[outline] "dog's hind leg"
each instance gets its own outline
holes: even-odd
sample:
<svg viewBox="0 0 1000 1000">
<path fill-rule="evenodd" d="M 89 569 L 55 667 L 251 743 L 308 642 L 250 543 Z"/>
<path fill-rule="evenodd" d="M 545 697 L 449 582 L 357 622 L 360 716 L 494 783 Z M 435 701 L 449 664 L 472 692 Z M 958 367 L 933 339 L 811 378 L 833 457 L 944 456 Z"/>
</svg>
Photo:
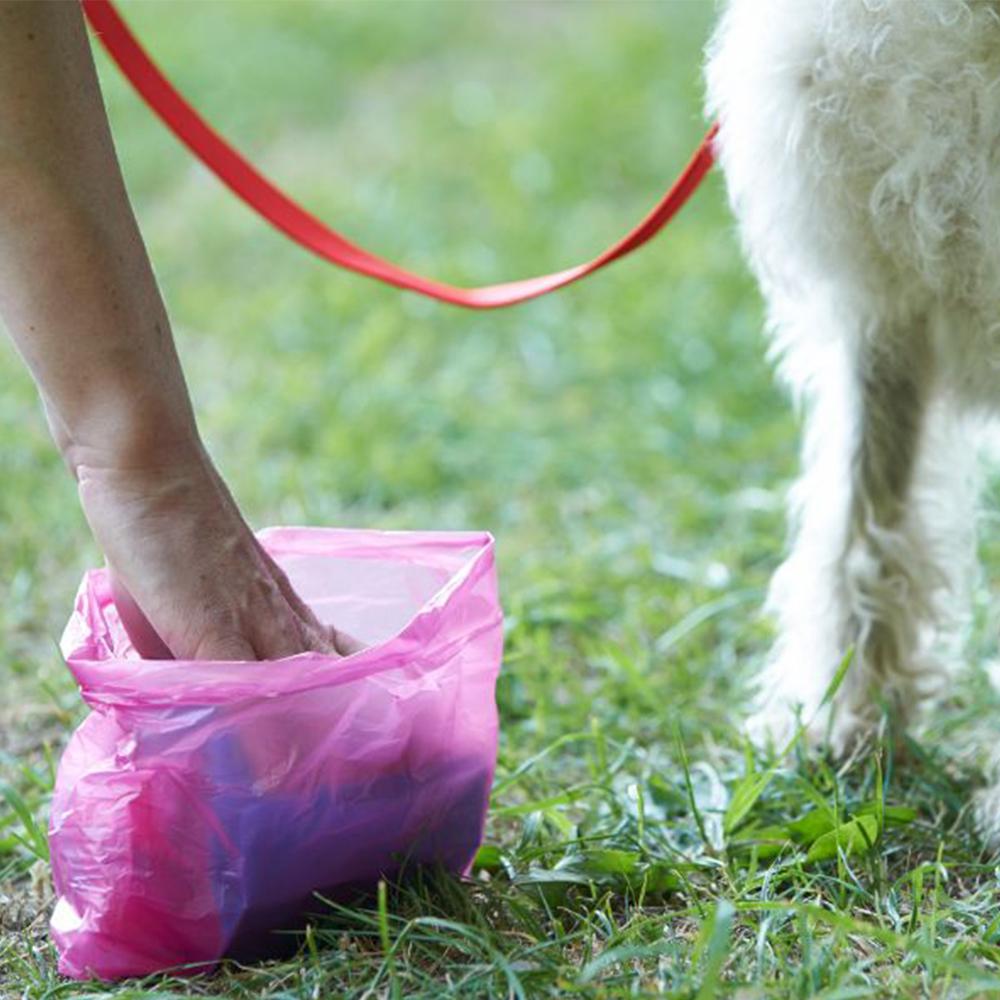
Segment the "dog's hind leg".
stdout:
<svg viewBox="0 0 1000 1000">
<path fill-rule="evenodd" d="M 945 410 L 934 398 L 934 365 L 927 320 L 910 318 L 906 322 L 860 321 L 830 341 L 820 377 L 809 381 L 803 474 L 792 491 L 793 545 L 772 583 L 767 606 L 777 622 L 778 636 L 765 670 L 751 733 L 780 745 L 803 723 L 814 740 L 828 735 L 835 750 L 843 752 L 877 725 L 886 706 L 906 719 L 940 674 L 935 652 L 941 633 L 942 599 L 956 587 L 947 561 L 957 555 L 941 544 L 956 533 L 936 529 L 958 516 L 971 530 L 971 511 L 944 509 L 956 492 L 940 468 L 941 439 L 950 424 Z M 822 704 L 840 665 L 850 652 L 852 659 L 834 699 Z"/>
</svg>

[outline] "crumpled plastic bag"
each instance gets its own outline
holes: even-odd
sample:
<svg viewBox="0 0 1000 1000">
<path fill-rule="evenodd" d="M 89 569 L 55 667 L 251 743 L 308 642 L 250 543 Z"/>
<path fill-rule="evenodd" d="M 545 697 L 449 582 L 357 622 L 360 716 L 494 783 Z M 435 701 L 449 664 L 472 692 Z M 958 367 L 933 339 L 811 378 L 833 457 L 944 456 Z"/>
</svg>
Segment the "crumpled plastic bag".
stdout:
<svg viewBox="0 0 1000 1000">
<path fill-rule="evenodd" d="M 63 975 L 117 979 L 182 966 L 196 972 L 209 970 L 223 955 L 248 960 L 273 952 L 279 929 L 295 928 L 324 907 L 314 893 L 338 899 L 421 862 L 466 872 L 480 843 L 496 757 L 497 725 L 495 685 L 502 654 L 502 625 L 491 536 L 477 533 L 397 533 L 278 527 L 258 536 L 320 619 L 358 637 L 368 648 L 344 660 L 310 653 L 275 661 L 250 663 L 143 660 L 136 653 L 118 617 L 106 569 L 87 572 L 60 646 L 91 712 L 73 736 L 59 766 L 50 820 L 52 868 L 57 900 L 50 925 Z"/>
</svg>

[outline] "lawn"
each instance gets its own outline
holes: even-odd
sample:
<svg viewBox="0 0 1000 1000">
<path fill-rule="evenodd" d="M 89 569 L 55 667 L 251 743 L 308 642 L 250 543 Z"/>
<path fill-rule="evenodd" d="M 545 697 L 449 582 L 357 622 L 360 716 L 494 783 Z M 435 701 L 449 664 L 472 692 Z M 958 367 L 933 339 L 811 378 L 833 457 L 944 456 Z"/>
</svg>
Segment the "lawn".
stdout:
<svg viewBox="0 0 1000 1000">
<path fill-rule="evenodd" d="M 0 997 L 509 997 L 964 997 L 1000 993 L 1000 889 L 996 864 L 977 839 L 967 804 L 982 775 L 998 695 L 989 681 L 996 627 L 985 582 L 978 589 L 966 669 L 917 742 L 898 735 L 844 765 L 798 747 L 781 762 L 753 754 L 741 736 L 742 705 L 769 642 L 759 603 L 784 541 L 782 498 L 796 466 L 796 423 L 765 362 L 759 298 L 740 258 L 718 175 L 652 246 L 579 286 L 516 309 L 479 315 L 428 302 L 331 269 L 290 244 L 242 207 L 161 128 L 102 57 L 100 70 L 128 182 L 169 306 L 205 437 L 252 523 L 491 530 L 497 537 L 508 646 L 498 693 L 502 733 L 487 839 L 470 882 L 438 876 L 387 891 L 381 907 L 323 908 L 296 960 L 237 968 L 187 983 L 170 977 L 113 986 L 61 981 L 45 931 L 48 886 L 43 835 L 55 760 L 83 710 L 55 647 L 81 572 L 99 559 L 46 430 L 32 385 L 9 348 L 0 350 L 0 691 Z M 566 265 L 598 251 L 654 203 L 703 133 L 699 61 L 713 18 L 713 3 L 186 2 L 126 3 L 127 16 L 186 93 L 261 166 L 350 236 L 418 270 L 462 283 L 487 283 Z M 1000 566 L 1000 538 L 985 531 L 985 580 Z"/>
</svg>

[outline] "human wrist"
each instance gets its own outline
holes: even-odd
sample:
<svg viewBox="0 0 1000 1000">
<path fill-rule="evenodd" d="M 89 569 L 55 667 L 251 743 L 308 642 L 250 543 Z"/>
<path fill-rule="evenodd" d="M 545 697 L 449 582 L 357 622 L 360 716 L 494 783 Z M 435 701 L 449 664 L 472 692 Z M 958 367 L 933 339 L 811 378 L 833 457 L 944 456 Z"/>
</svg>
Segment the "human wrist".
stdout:
<svg viewBox="0 0 1000 1000">
<path fill-rule="evenodd" d="M 82 468 L 117 470 L 154 471 L 201 464 L 207 459 L 190 406 L 134 398 L 123 402 L 109 401 L 76 417 L 72 426 L 54 417 L 51 406 L 47 405 L 49 420 L 56 443 L 69 469 L 79 481 Z"/>
</svg>

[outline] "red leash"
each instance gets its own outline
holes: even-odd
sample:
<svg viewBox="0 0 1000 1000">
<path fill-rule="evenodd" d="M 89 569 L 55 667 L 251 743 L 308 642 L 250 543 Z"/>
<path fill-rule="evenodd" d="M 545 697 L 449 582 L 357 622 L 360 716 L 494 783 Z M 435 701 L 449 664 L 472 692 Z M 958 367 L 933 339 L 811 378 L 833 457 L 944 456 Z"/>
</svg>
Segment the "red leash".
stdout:
<svg viewBox="0 0 1000 1000">
<path fill-rule="evenodd" d="M 157 67 L 120 15 L 111 0 L 81 0 L 91 26 L 115 62 L 150 107 L 183 143 L 242 200 L 294 241 L 333 264 L 425 296 L 468 308 L 486 309 L 512 305 L 542 295 L 579 280 L 645 244 L 663 228 L 692 195 L 714 162 L 712 144 L 718 125 L 713 125 L 676 181 L 652 211 L 633 230 L 594 259 L 562 271 L 526 279 L 477 288 L 456 287 L 411 273 L 357 246 L 313 216 L 271 182 L 209 125 Z"/>
</svg>

